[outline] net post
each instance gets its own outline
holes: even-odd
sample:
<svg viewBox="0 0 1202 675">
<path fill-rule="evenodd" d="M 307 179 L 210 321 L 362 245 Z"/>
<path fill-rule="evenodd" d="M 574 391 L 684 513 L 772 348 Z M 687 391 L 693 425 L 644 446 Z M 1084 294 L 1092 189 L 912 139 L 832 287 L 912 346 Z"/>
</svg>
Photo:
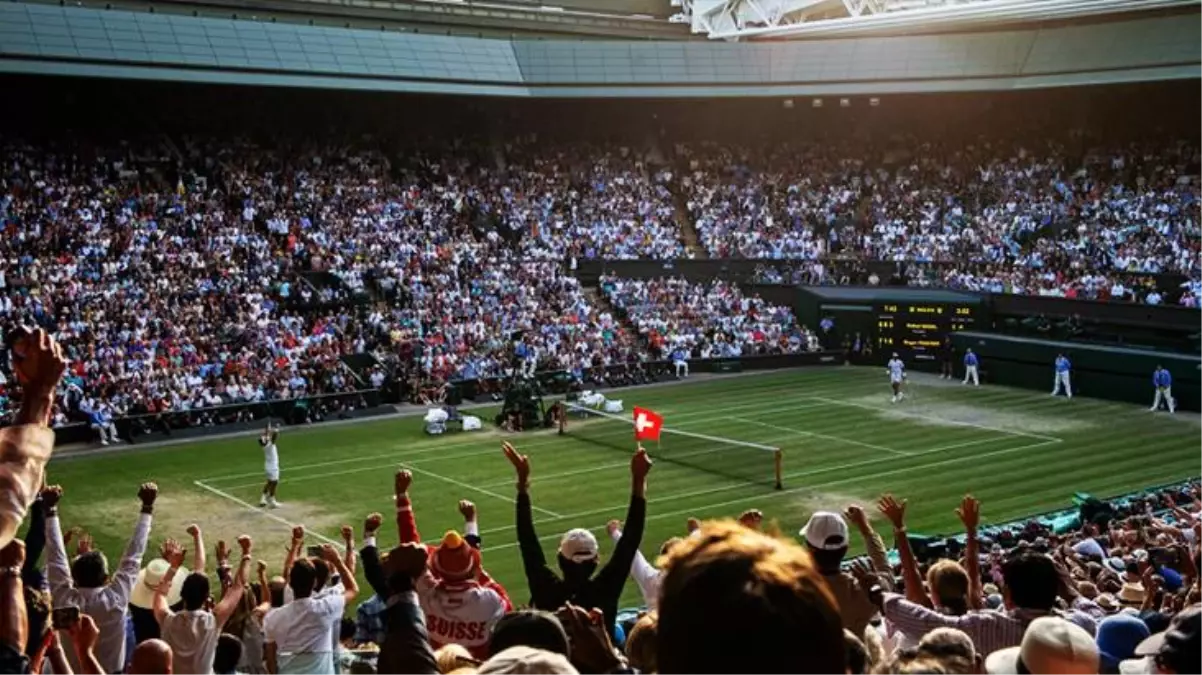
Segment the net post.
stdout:
<svg viewBox="0 0 1202 675">
<path fill-rule="evenodd" d="M 782 471 L 783 459 L 783 452 L 781 448 L 776 448 L 774 451 L 774 462 L 775 484 L 775 490 L 783 490 L 783 475 Z"/>
</svg>

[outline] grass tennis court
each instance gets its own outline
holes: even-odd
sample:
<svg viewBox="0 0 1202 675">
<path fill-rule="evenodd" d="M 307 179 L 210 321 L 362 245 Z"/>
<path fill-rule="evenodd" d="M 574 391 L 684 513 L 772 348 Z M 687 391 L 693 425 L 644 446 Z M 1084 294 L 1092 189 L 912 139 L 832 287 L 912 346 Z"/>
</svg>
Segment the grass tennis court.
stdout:
<svg viewBox="0 0 1202 675">
<path fill-rule="evenodd" d="M 652 558 L 665 537 L 682 534 L 686 517 L 735 517 L 745 508 L 758 507 L 786 533 L 795 533 L 814 509 L 840 510 L 852 501 L 867 505 L 885 490 L 907 499 L 910 532 L 932 534 L 958 531 L 954 509 L 965 490 L 981 498 L 984 523 L 1000 522 L 1068 505 L 1074 491 L 1110 496 L 1199 474 L 1199 426 L 1197 413 L 1151 414 L 1143 407 L 1084 398 L 1052 399 L 1047 393 L 988 386 L 969 388 L 923 375 L 914 375 L 911 400 L 890 405 L 887 379 L 880 368 L 831 367 L 735 377 L 613 392 L 610 396 L 663 413 L 667 428 L 784 448 L 784 491 L 772 490 L 772 452 L 670 434 L 647 448 L 657 462 L 648 480 L 648 522 L 642 550 Z M 531 457 L 536 526 L 549 558 L 566 528 L 592 527 L 608 552 L 605 522 L 624 516 L 629 494 L 629 455 L 634 447 L 630 425 L 612 421 L 571 419 L 566 437 L 547 430 L 508 435 L 493 430 L 433 437 L 422 434 L 420 419 L 406 418 L 283 430 L 280 439 L 282 509 L 258 511 L 263 459 L 255 437 L 222 439 L 51 462 L 48 481 L 64 485 L 63 522 L 88 528 L 115 565 L 138 511 L 137 484 L 153 478 L 162 487 L 150 549 L 169 536 L 185 541 L 184 526 L 196 521 L 204 528 L 210 551 L 216 540 L 247 532 L 256 537 L 258 555 L 278 572 L 290 523 L 301 522 L 320 537 L 336 538 L 339 524 L 353 524 L 358 537 L 364 516 L 373 510 L 391 514 L 392 473 L 402 463 L 414 473 L 413 497 L 419 525 L 427 541 L 463 524 L 455 504 L 469 498 L 479 506 L 486 568 L 507 586 L 516 603 L 528 600 L 514 533 L 514 475 L 499 446 L 505 438 Z M 623 603 L 638 603 L 637 587 L 627 584 Z M 395 529 L 388 524 L 381 544 L 395 542 Z"/>
</svg>

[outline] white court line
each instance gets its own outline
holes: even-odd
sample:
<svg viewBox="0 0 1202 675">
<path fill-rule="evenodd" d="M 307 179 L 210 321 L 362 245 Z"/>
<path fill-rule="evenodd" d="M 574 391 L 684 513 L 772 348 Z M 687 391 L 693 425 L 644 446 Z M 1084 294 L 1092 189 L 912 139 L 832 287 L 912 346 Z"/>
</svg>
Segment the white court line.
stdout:
<svg viewBox="0 0 1202 675">
<path fill-rule="evenodd" d="M 722 502 L 708 504 L 704 506 L 647 516 L 646 523 L 668 518 L 693 515 L 703 509 L 712 509 L 748 503 L 752 501 L 761 502 L 801 492 L 823 489 L 851 482 L 869 480 L 914 471 L 925 470 L 935 467 L 962 461 L 1032 449 L 1059 442 L 1061 439 L 1050 439 L 1045 441 L 973 456 L 957 457 L 875 473 L 869 476 L 858 475 L 812 485 L 764 493 L 760 495 L 750 495 Z M 661 503 L 732 489 L 728 487 L 692 493 L 686 493 L 649 501 L 648 505 Z M 624 512 L 629 506 L 623 505 L 567 516 L 568 519 L 597 515 L 611 515 Z M 517 541 L 498 545 L 484 544 L 484 551 L 488 552 L 518 547 Z M 539 537 L 539 541 L 562 538 L 562 532 Z M 481 535 L 514 529 L 509 527 L 482 532 Z M 804 472 L 799 474 L 785 475 L 785 479 L 800 477 L 812 472 Z M 605 529 L 606 523 L 588 529 L 599 532 Z M 927 453 L 917 453 L 913 456 Z"/>
<path fill-rule="evenodd" d="M 401 465 L 405 468 L 416 474 L 428 476 L 468 490 L 471 490 L 512 504 L 516 500 L 511 496 L 505 496 L 487 489 L 483 488 L 432 472 L 405 465 Z M 564 518 L 561 515 L 549 510 L 531 506 L 533 510 L 537 511 L 553 518 Z"/>
<path fill-rule="evenodd" d="M 989 443 L 1011 438 L 1014 436 L 994 436 L 986 438 L 973 440 L 950 444 L 927 450 L 926 452 L 936 452 L 945 450 L 972 446 Z"/>
<path fill-rule="evenodd" d="M 810 396 L 811 399 L 825 402 L 834 405 L 849 406 L 881 412 L 887 412 L 894 413 L 900 416 L 929 420 L 941 423 L 987 430 L 1010 435 L 1034 438 L 1045 441 L 1062 441 L 1063 439 L 1051 436 L 1020 431 L 1013 431 L 981 424 L 960 421 L 928 415 L 907 412 L 903 409 L 892 407 L 888 408 L 854 402 L 815 396 Z"/>
<path fill-rule="evenodd" d="M 235 503 L 250 511 L 257 513 L 269 519 L 286 526 L 290 529 L 300 524 L 295 524 L 280 516 L 250 503 L 228 493 L 213 487 L 196 479 L 195 485 L 218 496 Z M 317 532 L 306 530 L 306 536 L 312 536 L 332 545 L 341 546 L 343 542 L 336 541 Z"/>
<path fill-rule="evenodd" d="M 886 447 L 845 438 L 790 428 L 737 416 L 725 416 L 725 419 L 729 419 L 734 421 L 791 433 L 843 443 L 891 453 L 901 456 L 910 456 L 914 454 Z"/>
<path fill-rule="evenodd" d="M 374 471 L 386 468 L 395 468 L 398 464 L 409 457 L 451 448 L 478 445 L 487 440 L 479 439 L 469 442 L 453 443 L 400 454 L 395 453 L 337 460 L 288 467 L 289 476 L 287 480 L 291 483 L 357 473 Z M 331 472 L 295 477 L 290 476 L 292 471 L 365 461 L 391 457 L 393 461 Z M 495 448 L 456 455 L 415 460 L 410 463 L 431 462 L 467 458 L 485 455 L 500 454 Z M 210 482 L 245 477 L 262 477 L 262 471 L 258 472 L 217 477 L 205 477 L 205 481 Z M 714 416 L 714 411 L 708 410 L 675 415 L 674 419 Z M 811 408 L 826 407 L 825 402 L 788 408 L 778 408 L 777 411 L 789 412 Z M 521 449 L 558 444 L 560 440 L 519 444 Z M 765 406 L 767 402 L 724 407 L 722 411 L 726 411 Z M 258 485 L 263 481 L 259 480 L 255 482 L 221 486 L 227 490 L 234 490 Z M 599 432 L 606 434 L 627 433 L 628 430 L 613 429 L 613 431 Z"/>
</svg>

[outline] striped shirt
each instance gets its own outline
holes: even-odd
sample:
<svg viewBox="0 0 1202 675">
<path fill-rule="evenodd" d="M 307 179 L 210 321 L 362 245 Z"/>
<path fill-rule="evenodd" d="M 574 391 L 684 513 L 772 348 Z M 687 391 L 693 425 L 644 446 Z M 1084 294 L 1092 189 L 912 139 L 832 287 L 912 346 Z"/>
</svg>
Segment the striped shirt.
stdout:
<svg viewBox="0 0 1202 675">
<path fill-rule="evenodd" d="M 944 615 L 905 599 L 902 595 L 890 593 L 885 595 L 883 606 L 883 615 L 893 628 L 916 640 L 932 630 L 941 627 L 958 628 L 970 636 L 980 654 L 987 655 L 1004 648 L 1019 646 L 1027 626 L 1034 619 L 1051 614 L 1047 611 L 1024 609 L 1001 611 L 989 611 L 973 612 L 959 616 Z"/>
</svg>

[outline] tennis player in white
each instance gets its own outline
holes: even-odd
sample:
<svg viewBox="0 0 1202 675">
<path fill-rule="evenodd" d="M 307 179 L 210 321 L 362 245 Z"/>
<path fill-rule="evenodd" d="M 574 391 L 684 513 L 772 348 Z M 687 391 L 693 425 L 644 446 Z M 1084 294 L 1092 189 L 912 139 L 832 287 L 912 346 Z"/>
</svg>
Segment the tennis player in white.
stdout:
<svg viewBox="0 0 1202 675">
<path fill-rule="evenodd" d="M 278 429 L 272 427 L 269 421 L 267 428 L 258 440 L 264 453 L 266 481 L 259 505 L 263 507 L 276 508 L 281 506 L 276 499 L 276 492 L 279 482 L 280 472 L 277 442 L 279 433 Z"/>
<path fill-rule="evenodd" d="M 904 398 L 903 383 L 906 377 L 905 372 L 905 366 L 895 351 L 887 364 L 887 368 L 890 378 L 893 394 L 891 402 L 896 403 Z"/>
</svg>

